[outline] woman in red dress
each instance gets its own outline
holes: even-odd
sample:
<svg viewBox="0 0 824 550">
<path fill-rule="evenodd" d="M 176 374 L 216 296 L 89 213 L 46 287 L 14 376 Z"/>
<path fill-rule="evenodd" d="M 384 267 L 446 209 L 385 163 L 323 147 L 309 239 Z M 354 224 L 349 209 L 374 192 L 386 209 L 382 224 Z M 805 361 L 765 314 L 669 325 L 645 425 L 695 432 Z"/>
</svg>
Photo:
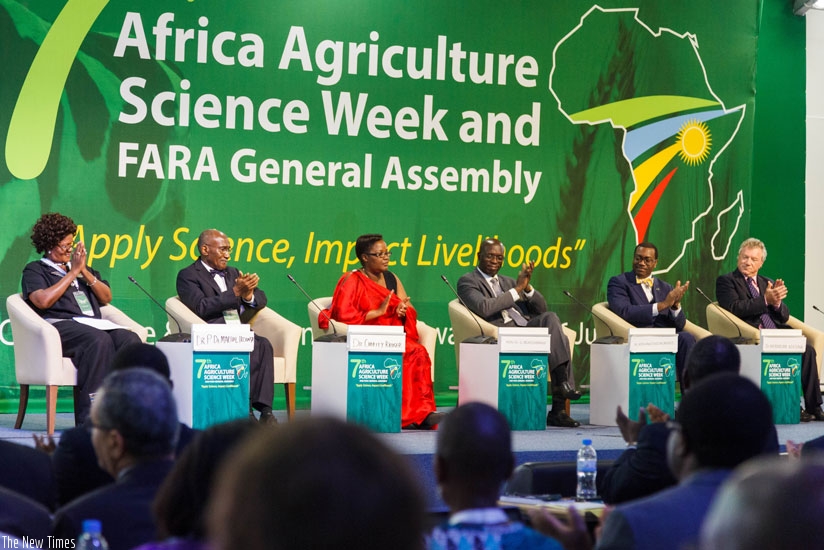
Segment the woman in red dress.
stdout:
<svg viewBox="0 0 824 550">
<path fill-rule="evenodd" d="M 344 274 L 338 281 L 328 313 L 333 320 L 352 325 L 404 325 L 406 337 L 406 350 L 403 357 L 402 424 L 403 429 L 433 429 L 444 415 L 436 412 L 431 371 L 431 362 L 427 351 L 418 341 L 417 314 L 410 301 L 399 278 L 388 270 L 390 255 L 381 234 L 361 235 L 356 242 L 356 254 L 363 267 Z M 318 321 L 322 329 L 328 328 L 328 317 L 320 314 Z"/>
</svg>

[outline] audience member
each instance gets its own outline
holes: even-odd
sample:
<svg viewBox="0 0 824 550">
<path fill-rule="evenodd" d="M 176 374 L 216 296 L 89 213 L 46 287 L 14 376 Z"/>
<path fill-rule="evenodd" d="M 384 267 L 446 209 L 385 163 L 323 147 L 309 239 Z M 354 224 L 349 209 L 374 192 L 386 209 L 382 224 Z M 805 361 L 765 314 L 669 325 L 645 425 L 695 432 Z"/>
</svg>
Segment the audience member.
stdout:
<svg viewBox="0 0 824 550">
<path fill-rule="evenodd" d="M 668 460 L 672 471 L 679 480 L 678 485 L 650 496 L 617 506 L 606 518 L 596 549 L 641 549 L 682 548 L 696 545 L 701 524 L 718 489 L 735 467 L 753 457 L 763 454 L 770 438 L 774 437 L 771 406 L 761 390 L 750 381 L 733 373 L 720 373 L 697 383 L 685 394 L 677 413 L 678 424 L 674 425 L 668 444 Z M 576 529 L 564 527 L 543 510 L 531 514 L 534 524 L 542 531 L 553 535 L 563 542 L 580 535 Z"/>
<path fill-rule="evenodd" d="M 7 534 L 26 539 L 35 539 L 39 541 L 45 540 L 50 533 L 51 520 L 50 511 L 40 503 L 9 489 L 0 487 L 0 534 Z M 11 547 L 0 538 L 0 548 L 25 548 L 25 546 Z"/>
<path fill-rule="evenodd" d="M 511 522 L 497 504 L 501 484 L 512 475 L 514 460 L 511 444 L 511 433 L 506 418 L 494 408 L 482 403 L 469 403 L 453 410 L 442 423 L 438 432 L 434 466 L 435 475 L 444 501 L 449 507 L 451 515 L 447 523 L 434 529 L 427 539 L 427 547 L 431 550 L 470 548 L 476 550 L 503 550 L 520 548 L 541 549 L 561 549 L 560 544 L 517 522 Z"/>
<path fill-rule="evenodd" d="M 150 509 L 155 493 L 173 465 L 173 455 L 179 430 L 175 404 L 168 381 L 151 370 L 140 368 L 133 368 L 111 373 L 105 378 L 93 404 L 90 417 L 91 421 L 92 441 L 99 465 L 111 475 L 116 481 L 79 498 L 56 511 L 53 524 L 54 537 L 75 539 L 81 532 L 82 520 L 90 518 L 99 519 L 102 523 L 102 532 L 112 550 L 128 550 L 155 538 L 156 528 Z"/>
<path fill-rule="evenodd" d="M 215 550 L 325 550 L 332 548 L 367 550 L 416 550 L 421 547 L 424 521 L 423 499 L 417 481 L 407 462 L 364 428 L 335 419 L 313 417 L 296 420 L 271 431 L 262 431 L 236 449 L 225 461 L 219 473 L 209 512 L 210 539 Z"/>
<path fill-rule="evenodd" d="M 56 495 L 56 484 L 54 468 L 48 456 L 34 448 L 8 441 L 0 440 L 0 487 L 14 491 L 41 504 L 50 510 L 55 509 Z"/>
<path fill-rule="evenodd" d="M 179 458 L 158 491 L 152 509 L 158 528 L 158 539 L 163 542 L 154 542 L 141 546 L 139 550 L 197 550 L 206 548 L 206 524 L 205 513 L 218 468 L 225 457 L 246 437 L 255 432 L 260 424 L 246 419 L 242 419 L 212 426 L 199 433 Z"/>
<path fill-rule="evenodd" d="M 546 299 L 530 284 L 535 262 L 530 261 L 523 264 L 516 279 L 498 274 L 505 260 L 505 247 L 497 238 L 491 238 L 483 241 L 477 254 L 477 268 L 459 278 L 457 291 L 463 303 L 475 314 L 496 326 L 507 327 L 519 326 L 546 327 L 549 332 L 552 351 L 548 357 L 551 380 L 552 407 L 547 416 L 547 425 L 558 427 L 577 427 L 581 424 L 565 412 L 566 400 L 579 400 L 582 394 L 575 390 L 569 342 L 563 331 L 562 325 L 556 313 L 548 311 Z"/>
<path fill-rule="evenodd" d="M 617 504 L 650 495 L 678 483 L 668 466 L 666 458 L 667 446 L 670 430 L 666 423 L 670 417 L 651 404 L 645 410 L 639 411 L 639 422 L 631 421 L 619 406 L 616 420 L 628 447 L 598 481 L 600 494 L 606 504 Z M 724 372 L 738 373 L 740 369 L 740 355 L 735 345 L 728 339 L 721 336 L 712 335 L 698 341 L 692 348 L 686 362 L 687 377 L 694 384 L 713 374 Z M 651 423 L 647 424 L 647 412 L 650 417 Z"/>
<path fill-rule="evenodd" d="M 701 550 L 773 550 L 821 548 L 824 540 L 824 523 L 821 519 L 824 512 L 824 462 L 820 459 L 793 461 L 773 457 L 751 461 L 741 466 L 721 488 L 707 515 L 701 531 Z"/>
<path fill-rule="evenodd" d="M 92 443 L 91 430 L 87 421 L 85 425 L 75 427 L 64 431 L 53 451 L 52 456 L 57 482 L 58 506 L 62 506 L 85 494 L 114 481 L 111 475 L 99 466 Z M 147 368 L 170 380 L 170 371 L 168 361 L 164 353 L 153 345 L 141 343 L 134 343 L 123 347 L 116 353 L 111 366 L 112 372 L 137 367 Z M 176 452 L 178 456 L 192 439 L 195 431 L 181 422 Z"/>
</svg>

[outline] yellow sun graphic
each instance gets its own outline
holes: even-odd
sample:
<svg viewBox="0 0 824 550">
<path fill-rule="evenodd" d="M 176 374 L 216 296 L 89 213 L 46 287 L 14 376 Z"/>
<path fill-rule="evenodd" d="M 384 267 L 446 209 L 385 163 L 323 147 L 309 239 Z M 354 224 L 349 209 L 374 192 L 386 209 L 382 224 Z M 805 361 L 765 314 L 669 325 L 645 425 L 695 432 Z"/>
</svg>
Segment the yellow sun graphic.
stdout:
<svg viewBox="0 0 824 550">
<path fill-rule="evenodd" d="M 708 156 L 711 148 L 712 142 L 710 131 L 704 123 L 693 119 L 687 122 L 682 126 L 677 135 L 677 141 L 681 149 L 678 154 L 684 162 L 690 165 L 694 165 L 702 163 Z"/>
</svg>

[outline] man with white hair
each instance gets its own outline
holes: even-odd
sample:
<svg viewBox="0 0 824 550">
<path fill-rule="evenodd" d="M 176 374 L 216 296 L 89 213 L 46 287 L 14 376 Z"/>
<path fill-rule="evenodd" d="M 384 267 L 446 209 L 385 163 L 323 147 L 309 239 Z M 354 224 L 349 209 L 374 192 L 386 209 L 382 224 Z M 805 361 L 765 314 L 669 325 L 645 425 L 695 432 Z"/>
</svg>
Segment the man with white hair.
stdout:
<svg viewBox="0 0 824 550">
<path fill-rule="evenodd" d="M 730 273 L 718 277 L 716 283 L 716 295 L 719 305 L 753 327 L 766 329 L 789 328 L 786 324 L 791 314 L 784 300 L 789 292 L 782 279 L 773 280 L 758 274 L 768 255 L 763 242 L 755 238 L 748 238 L 741 245 L 738 253 L 737 268 Z M 802 357 L 801 381 L 804 393 L 805 407 L 801 414 L 801 422 L 807 422 L 813 420 L 824 421 L 824 413 L 821 409 L 822 397 L 820 389 L 815 349 L 808 343 Z"/>
</svg>

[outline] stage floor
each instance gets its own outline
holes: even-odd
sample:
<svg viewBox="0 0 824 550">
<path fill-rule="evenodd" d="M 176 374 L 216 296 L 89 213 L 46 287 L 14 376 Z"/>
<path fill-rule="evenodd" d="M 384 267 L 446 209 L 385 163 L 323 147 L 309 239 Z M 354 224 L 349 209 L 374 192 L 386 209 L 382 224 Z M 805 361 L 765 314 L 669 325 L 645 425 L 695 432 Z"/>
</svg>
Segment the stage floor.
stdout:
<svg viewBox="0 0 824 550">
<path fill-rule="evenodd" d="M 589 426 L 589 404 L 571 404 L 571 416 L 582 423 L 579 428 L 548 428 L 543 431 L 519 431 L 513 433 L 513 448 L 517 466 L 526 462 L 559 461 L 573 461 L 583 438 L 591 439 L 600 459 L 616 459 L 626 446 L 617 427 Z M 379 435 L 390 447 L 408 458 L 419 477 L 430 510 L 439 511 L 444 509 L 432 471 L 432 456 L 434 452 L 437 431 L 404 431 L 399 433 Z M 20 430 L 13 429 L 17 414 L 0 414 L 0 438 L 30 446 L 34 445 L 32 434 L 44 434 L 46 427 L 45 414 L 27 414 Z M 781 425 L 777 427 L 779 443 L 783 453 L 787 439 L 797 442 L 803 442 L 824 434 L 824 422 L 813 422 L 796 425 Z M 60 431 L 74 426 L 73 413 L 58 413 L 56 421 L 55 439 L 59 438 Z M 274 411 L 280 423 L 286 421 L 285 411 Z M 310 414 L 309 410 L 299 410 L 296 414 L 301 417 Z M 444 407 L 440 411 L 447 412 L 452 408 Z"/>
</svg>

